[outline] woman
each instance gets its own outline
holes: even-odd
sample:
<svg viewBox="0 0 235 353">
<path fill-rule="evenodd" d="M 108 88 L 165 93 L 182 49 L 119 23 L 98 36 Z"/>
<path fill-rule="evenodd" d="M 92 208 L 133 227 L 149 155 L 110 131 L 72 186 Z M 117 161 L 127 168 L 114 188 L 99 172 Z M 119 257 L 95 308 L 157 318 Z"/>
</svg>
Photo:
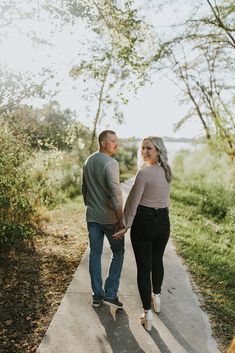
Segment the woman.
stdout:
<svg viewBox="0 0 235 353">
<path fill-rule="evenodd" d="M 143 304 L 144 312 L 141 316 L 141 321 L 147 331 L 151 330 L 153 314 L 151 308 L 151 299 L 153 303 L 154 312 L 160 312 L 160 296 L 164 273 L 163 260 L 164 251 L 170 235 L 169 207 L 170 185 L 172 174 L 167 157 L 167 151 L 163 141 L 160 137 L 151 136 L 143 139 L 140 149 L 141 164 L 134 183 L 126 202 L 124 212 L 123 223 L 125 228 L 114 234 L 115 238 L 122 237 L 127 229 L 131 226 L 131 240 L 135 256 L 137 267 L 137 281 L 139 293 Z"/>
</svg>

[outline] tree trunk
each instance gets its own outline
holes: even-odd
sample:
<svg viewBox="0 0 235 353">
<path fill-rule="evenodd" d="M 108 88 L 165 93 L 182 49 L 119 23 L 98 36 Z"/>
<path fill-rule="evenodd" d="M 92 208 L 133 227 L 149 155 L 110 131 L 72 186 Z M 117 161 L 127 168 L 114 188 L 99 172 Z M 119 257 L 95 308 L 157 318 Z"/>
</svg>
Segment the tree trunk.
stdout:
<svg viewBox="0 0 235 353">
<path fill-rule="evenodd" d="M 94 144 L 96 135 L 97 127 L 98 124 L 101 119 L 100 118 L 101 109 L 103 101 L 103 95 L 106 82 L 108 77 L 109 71 L 111 67 L 112 55 L 113 49 L 111 52 L 109 61 L 104 73 L 100 90 L 99 94 L 98 107 L 97 109 L 95 118 L 93 122 L 92 136 L 89 151 L 90 149 L 90 153 L 94 152 Z"/>
</svg>

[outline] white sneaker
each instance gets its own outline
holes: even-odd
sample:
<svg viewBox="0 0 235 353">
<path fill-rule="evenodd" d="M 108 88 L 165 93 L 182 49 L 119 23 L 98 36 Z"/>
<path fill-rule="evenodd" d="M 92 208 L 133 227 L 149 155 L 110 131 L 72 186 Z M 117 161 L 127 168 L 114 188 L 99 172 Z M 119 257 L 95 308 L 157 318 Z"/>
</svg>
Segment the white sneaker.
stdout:
<svg viewBox="0 0 235 353">
<path fill-rule="evenodd" d="M 152 297 L 153 304 L 154 310 L 157 314 L 158 313 L 160 312 L 160 304 L 161 300 L 160 299 L 160 294 L 154 294 L 153 292 Z"/>
<path fill-rule="evenodd" d="M 140 316 L 141 322 L 141 323 L 144 327 L 146 330 L 147 331 L 151 331 L 152 326 L 153 314 L 151 309 L 149 310 L 145 310 L 143 314 Z"/>
</svg>

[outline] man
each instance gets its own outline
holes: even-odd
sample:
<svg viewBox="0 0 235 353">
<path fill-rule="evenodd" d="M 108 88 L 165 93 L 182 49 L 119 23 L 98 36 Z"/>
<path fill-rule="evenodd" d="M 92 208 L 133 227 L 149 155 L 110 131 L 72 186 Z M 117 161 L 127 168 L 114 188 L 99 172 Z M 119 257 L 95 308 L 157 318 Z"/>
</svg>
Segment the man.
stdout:
<svg viewBox="0 0 235 353">
<path fill-rule="evenodd" d="M 86 209 L 86 218 L 89 237 L 90 248 L 89 261 L 89 269 L 93 294 L 93 307 L 99 307 L 102 302 L 116 308 L 122 308 L 123 304 L 119 301 L 117 296 L 124 255 L 124 238 L 115 240 L 112 236 L 117 228 L 121 226 L 123 200 L 122 202 L 122 194 L 119 179 L 119 166 L 117 161 L 110 156 L 115 155 L 118 145 L 118 140 L 115 132 L 110 130 L 103 130 L 98 137 L 99 150 L 88 157 L 84 165 L 83 174 L 82 192 Z M 104 288 L 103 287 L 101 263 L 101 258 L 103 247 L 104 235 L 107 237 L 112 251 L 112 256 L 108 276 L 105 281 Z"/>
</svg>

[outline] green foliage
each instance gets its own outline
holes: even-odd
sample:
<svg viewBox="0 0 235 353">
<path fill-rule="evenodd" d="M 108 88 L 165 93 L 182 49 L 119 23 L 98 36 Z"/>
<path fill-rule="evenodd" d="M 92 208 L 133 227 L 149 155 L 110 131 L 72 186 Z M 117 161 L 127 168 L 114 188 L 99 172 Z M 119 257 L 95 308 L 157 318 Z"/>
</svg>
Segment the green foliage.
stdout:
<svg viewBox="0 0 235 353">
<path fill-rule="evenodd" d="M 180 89 L 180 103 L 186 104 L 188 111 L 175 125 L 175 130 L 179 129 L 186 123 L 190 123 L 191 119 L 196 119 L 203 130 L 208 143 L 216 150 L 227 154 L 231 159 L 235 159 L 235 141 L 234 106 L 233 102 L 234 88 L 231 82 L 235 68 L 234 51 L 235 47 L 234 16 L 230 16 L 234 9 L 234 0 L 225 0 L 213 1 L 202 1 L 192 2 L 188 9 L 187 17 L 182 16 L 180 23 L 175 22 L 169 31 L 164 31 L 161 36 L 161 29 L 158 30 L 158 35 L 164 38 L 165 46 L 166 58 L 164 66 L 170 68 L 173 81 Z"/>
<path fill-rule="evenodd" d="M 22 136 L 15 136 L 11 130 L 5 124 L 1 124 L 0 135 L 0 218 L 0 243 L 15 241 L 31 235 L 33 231 L 32 229 L 31 222 L 34 212 L 31 202 L 30 196 L 31 192 L 29 177 L 27 171 L 26 162 L 29 157 L 29 151 L 27 143 L 22 138 Z"/>
<path fill-rule="evenodd" d="M 81 189 L 82 167 L 87 156 L 87 145 L 89 138 L 87 142 L 87 134 L 80 133 L 80 138 L 73 147 L 72 151 L 61 151 L 55 150 L 35 152 L 32 158 L 34 161 L 34 166 L 31 172 L 31 176 L 33 185 L 34 192 L 38 195 L 40 202 L 48 207 L 52 207 L 61 202 L 63 202 L 68 198 L 73 198 L 80 194 L 81 194 Z"/>
<path fill-rule="evenodd" d="M 131 96 L 150 79 L 149 73 L 150 65 L 150 57 L 155 54 L 161 42 L 154 38 L 151 27 L 138 17 L 138 12 L 133 7 L 135 6 L 134 1 L 125 1 L 121 3 L 115 3 L 109 0 L 105 1 L 101 0 L 96 2 L 87 1 L 79 2 L 69 1 L 66 6 L 75 22 L 77 17 L 81 17 L 88 23 L 94 38 L 92 42 L 88 39 L 87 46 L 91 52 L 89 56 L 78 58 L 77 64 L 70 70 L 70 74 L 74 79 L 79 80 L 82 84 L 86 83 L 82 99 L 82 104 L 84 104 L 84 110 L 90 120 L 93 116 L 93 137 L 96 134 L 98 125 L 107 117 L 110 124 L 110 117 L 120 123 L 124 121 L 123 108 L 123 104 L 127 104 Z M 97 102 L 97 106 L 96 111 L 90 112 L 91 108 L 90 100 L 94 103 L 95 98 Z M 93 145 L 94 139 L 92 139 L 90 149 L 91 153 L 94 150 Z"/>
<path fill-rule="evenodd" d="M 231 217 L 234 207 L 235 192 L 226 190 L 220 186 L 204 186 L 200 181 L 199 185 L 197 180 L 182 183 L 182 180 L 177 179 L 179 180 L 175 180 L 174 185 L 177 185 L 177 188 L 172 190 L 171 196 L 175 201 L 179 201 L 189 205 L 197 207 L 200 213 L 213 218 L 216 220 L 222 220 L 227 217 L 227 218 Z M 179 183 L 181 186 L 180 188 Z"/>
<path fill-rule="evenodd" d="M 28 98 L 33 97 L 44 97 L 43 84 L 35 83 L 34 81 L 28 72 L 22 72 L 18 73 L 12 70 L 11 70 L 0 62 L 0 114 L 7 113 L 7 114 L 11 111 L 17 108 L 22 101 Z"/>
<path fill-rule="evenodd" d="M 215 331 L 225 345 L 228 345 L 234 333 L 233 329 L 235 322 L 235 297 L 234 293 L 235 253 L 235 203 L 234 178 L 235 166 L 226 155 L 212 154 L 211 150 L 206 149 L 196 152 L 184 152 L 179 154 L 174 161 L 174 173 L 176 177 L 172 182 L 171 205 L 171 213 L 172 233 L 176 241 L 178 249 L 185 259 L 195 280 L 199 285 L 200 291 L 203 296 L 206 309 L 210 313 Z"/>
<path fill-rule="evenodd" d="M 56 150 L 44 151 L 42 150 L 34 153 L 32 157 L 33 165 L 31 172 L 32 186 L 41 204 L 51 208 L 61 202 L 63 202 L 68 198 L 73 198 L 81 194 L 82 174 L 82 168 L 86 158 L 88 156 L 90 136 L 87 131 L 80 132 L 80 138 L 73 146 L 72 151 L 62 151 Z M 118 161 L 120 165 L 120 180 L 123 181 L 132 176 L 136 170 L 136 141 L 131 141 L 120 139 L 120 146 L 117 154 L 115 157 Z"/>
<path fill-rule="evenodd" d="M 178 199 L 185 200 L 186 203 L 197 206 L 200 212 L 210 217 L 220 220 L 227 218 L 232 219 L 235 209 L 235 191 L 234 187 L 235 167 L 233 162 L 224 154 L 215 154 L 212 149 L 206 147 L 198 151 L 191 153 L 184 151 L 178 154 L 174 162 L 174 164 L 176 171 L 176 180 L 181 180 L 183 174 L 185 186 L 181 191 L 181 195 L 178 195 Z M 177 191 L 173 190 L 172 197 L 177 199 Z"/>
<path fill-rule="evenodd" d="M 187 184 L 187 188 L 185 184 L 184 183 L 182 187 L 182 182 L 179 178 L 175 178 L 174 181 L 174 185 L 177 185 L 177 188 L 173 188 L 171 194 L 171 198 L 175 200 L 175 201 L 179 201 L 187 205 L 188 204 L 193 206 L 197 206 L 199 203 L 201 199 L 201 195 L 200 194 L 196 194 Z"/>
<path fill-rule="evenodd" d="M 201 201 L 200 202 L 200 207 L 201 211 L 203 214 L 211 216 L 219 220 L 220 220 L 224 219 L 228 211 L 228 209 L 230 205 L 230 193 L 225 190 L 221 187 L 217 188 L 213 188 L 205 190 Z M 234 195 L 235 197 L 235 192 Z"/>
<path fill-rule="evenodd" d="M 129 138 L 131 139 L 119 139 L 119 145 L 120 145 L 117 152 L 115 156 L 115 159 L 119 162 L 120 172 L 121 177 L 120 178 L 121 182 L 130 177 L 136 172 L 137 162 L 137 143 L 136 139 L 135 139 Z"/>
<path fill-rule="evenodd" d="M 69 109 L 61 110 L 58 102 L 54 101 L 36 110 L 28 106 L 24 105 L 19 106 L 12 112 L 10 117 L 5 118 L 11 128 L 26 136 L 29 141 L 32 148 L 35 149 L 42 149 L 47 150 L 55 148 L 61 150 L 71 150 L 74 143 L 78 140 L 80 136 L 86 129 L 83 125 L 76 120 L 73 113 Z"/>
</svg>

